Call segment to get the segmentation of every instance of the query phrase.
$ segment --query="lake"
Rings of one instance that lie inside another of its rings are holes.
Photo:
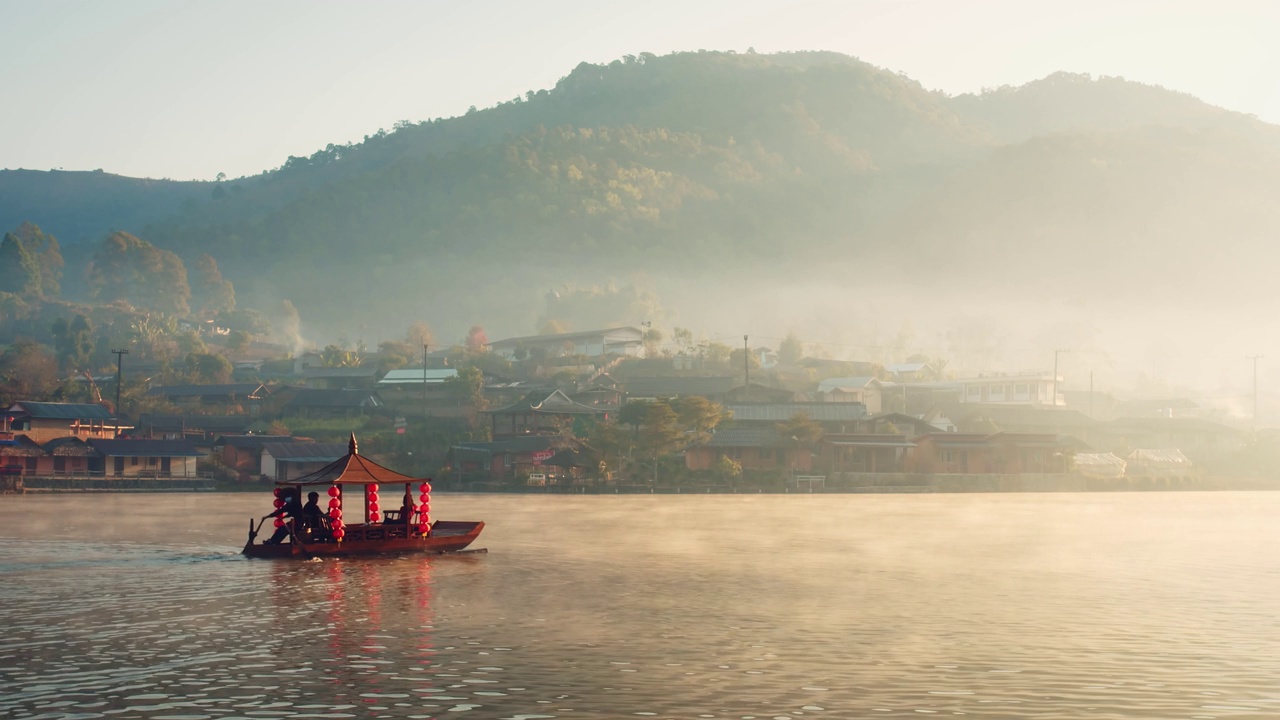
[[[0,498],[0,714],[7,718],[607,718],[619,717],[769,719],[953,716],[988,718],[1280,718],[1280,493],[1223,493],[579,496],[436,494],[432,506],[438,519],[484,520],[487,555],[315,561],[246,560],[239,555],[249,520],[271,510],[268,494],[31,495]]]

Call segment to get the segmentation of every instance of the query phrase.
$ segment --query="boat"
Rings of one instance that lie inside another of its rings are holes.
[[[256,522],[250,518],[248,539],[241,553],[252,558],[292,558],[299,559],[416,553],[437,554],[484,551],[467,549],[477,538],[484,527],[483,521],[432,521],[430,517],[430,481],[404,475],[380,465],[359,454],[356,438],[352,432],[347,455],[316,471],[298,478],[274,483],[276,512]],[[287,497],[293,493],[300,500],[312,493],[328,500],[328,509],[318,511],[311,521],[286,516]],[[404,490],[398,510],[382,510],[380,492],[401,486]],[[258,541],[259,531],[267,519],[274,516],[275,534],[267,540]],[[418,492],[417,503],[413,500],[415,488]]]

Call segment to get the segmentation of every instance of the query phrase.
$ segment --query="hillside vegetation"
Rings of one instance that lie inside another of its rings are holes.
[[[1175,287],[1214,302],[1223,292],[1242,293],[1233,257],[1252,257],[1241,273],[1254,278],[1273,260],[1280,181],[1280,129],[1175,92],[1118,79],[1059,74],[1022,86],[953,98],[854,58],[832,53],[744,54],[699,52],[627,57],[606,65],[580,64],[554,87],[457,118],[402,125],[353,145],[330,146],[256,177],[212,183],[172,183],[59,175],[60,193],[1,194],[9,228],[28,219],[56,233],[60,222],[95,240],[119,228],[188,259],[207,253],[219,262],[242,304],[263,308],[288,298],[308,321],[403,326],[404,308],[449,305],[440,327],[464,327],[480,317],[512,331],[529,332],[539,298],[552,286],[590,284],[637,273],[690,279],[725,273],[756,280],[839,264],[860,268],[858,275],[905,277],[913,287],[964,287],[964,278],[994,277],[995,288],[1061,298],[1124,287],[1139,268],[1160,274],[1156,294]],[[0,189],[20,184],[11,173],[0,173]]]

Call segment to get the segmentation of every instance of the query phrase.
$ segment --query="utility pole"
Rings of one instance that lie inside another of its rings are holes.
[[[116,419],[114,437],[118,438],[120,430],[120,420],[122,415],[120,406],[122,383],[122,356],[129,354],[129,349],[113,349],[109,351],[117,356],[117,381],[114,412]]]
[[[1058,406],[1057,392],[1058,388],[1058,379],[1059,355],[1062,353],[1067,353],[1071,351],[1068,349],[1058,349],[1054,351],[1054,367],[1052,389],[1053,394],[1052,401],[1054,407]]]
[[[1263,358],[1263,355],[1246,356],[1246,358],[1253,361],[1253,391],[1252,396],[1253,404],[1251,426],[1251,430],[1256,430],[1257,412],[1257,361]]]
[[[748,335],[744,334],[744,384],[743,403],[747,402],[749,397],[749,367],[750,353],[748,345]]]

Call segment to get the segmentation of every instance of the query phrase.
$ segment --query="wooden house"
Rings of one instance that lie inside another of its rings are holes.
[[[796,439],[785,437],[770,428],[738,427],[719,429],[706,441],[685,450],[686,465],[690,470],[703,471],[714,469],[721,457],[727,457],[740,464],[742,469],[756,471],[779,470],[807,473],[812,469],[812,453]]]
[[[537,471],[555,455],[557,450],[565,445],[561,438],[549,435],[528,435],[519,437],[510,437],[489,442],[477,442],[459,443],[452,446],[448,454],[448,464],[463,482],[506,482],[516,477]]]
[[[562,434],[568,426],[574,435],[583,436],[588,431],[590,422],[598,418],[607,418],[609,409],[587,406],[572,400],[562,391],[557,389],[550,391],[538,391],[525,396],[522,400],[502,408],[481,411],[490,417],[493,439],[523,435]]]
[[[20,401],[9,407],[0,417],[0,431],[25,435],[38,444],[58,437],[111,438],[130,426],[121,425],[115,416],[106,407],[97,404],[40,402]]]
[[[881,433],[859,434],[827,434],[819,442],[819,468],[826,472],[890,473],[902,471],[907,452],[915,448],[915,444],[905,435]]]
[[[279,482],[285,482],[308,474],[321,469],[348,454],[349,445],[341,443],[288,442],[266,443],[261,450],[261,476]]]
[[[972,433],[940,433],[923,435],[913,439],[916,447],[908,451],[903,465],[908,472],[931,473],[998,474],[1045,473],[1066,473],[1070,466],[1070,457],[1074,451],[1071,443],[1051,434],[997,432],[992,434]]]
[[[169,478],[174,477],[192,478],[197,477],[197,458],[203,456],[190,442],[179,440],[125,439],[91,439],[87,442],[97,453],[98,457],[93,459],[91,470],[104,472],[107,477]]]
[[[222,436],[215,441],[213,448],[215,453],[219,455],[224,465],[236,472],[239,481],[246,482],[262,473],[262,456],[264,447],[269,444],[299,442],[294,437],[283,435],[255,435],[251,434],[233,435],[229,434]]]

